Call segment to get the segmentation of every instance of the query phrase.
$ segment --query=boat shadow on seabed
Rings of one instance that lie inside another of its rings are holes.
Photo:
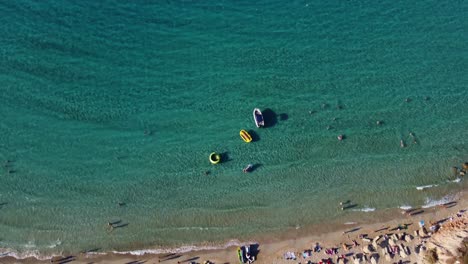
[[[251,136],[252,138],[252,142],[256,142],[260,140],[260,138],[258,134],[253,130],[248,130],[248,132]]]
[[[221,159],[221,163],[222,162],[224,163],[232,160],[229,155],[229,152],[224,152],[220,154]]]
[[[275,126],[278,122],[278,117],[280,121],[284,121],[288,120],[289,117],[288,114],[284,113],[279,114],[275,113],[272,109],[268,108],[266,108],[266,109],[262,111],[265,123],[265,128]]]

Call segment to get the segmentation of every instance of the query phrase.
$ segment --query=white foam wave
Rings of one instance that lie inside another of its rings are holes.
[[[147,249],[128,251],[111,251],[111,253],[122,255],[126,254],[140,256],[147,254],[159,254],[180,253],[184,253],[193,251],[214,250],[224,249],[235,246],[239,246],[249,244],[254,244],[259,242],[248,241],[250,242],[241,242],[236,240],[232,240],[221,246],[183,246],[178,248],[156,249]],[[49,255],[40,254],[38,250],[30,250],[23,252],[17,252],[11,249],[7,248],[0,248],[0,258],[5,257],[12,257],[16,259],[20,259],[33,258],[40,260],[48,260],[54,257],[59,257],[60,255],[53,254]],[[106,255],[106,252],[88,252],[85,254],[94,255]],[[28,247],[32,247],[32,242],[30,242],[24,246]],[[61,240],[57,240],[57,242],[53,245],[61,244]]]
[[[422,207],[423,208],[428,208],[445,204],[454,201],[454,197],[451,195],[446,195],[448,196],[444,196],[442,199],[436,200],[434,200],[430,198],[426,198],[426,202],[425,203]]]
[[[21,259],[34,258],[40,260],[47,260],[60,255],[46,255],[40,254],[38,250],[30,250],[23,252],[17,252],[10,249],[4,248],[0,248],[0,258],[7,257],[12,257],[16,259]]]
[[[10,248],[8,248],[0,247],[0,258],[5,257],[12,257],[16,259],[20,259],[33,258],[40,260],[46,260],[51,258],[55,256],[61,256],[53,254],[49,255],[41,254],[39,250],[36,248],[38,248],[34,241],[29,241],[25,244],[19,246],[25,250],[23,251],[16,251]],[[62,244],[62,240],[58,239],[57,240],[51,243],[47,248],[54,248]]]
[[[179,227],[174,229],[179,230],[203,230],[201,231],[205,230],[209,230],[211,228],[203,227]]]
[[[376,208],[364,207],[366,208],[354,209],[351,210],[355,211],[368,212],[372,212],[376,210]]]
[[[35,248],[36,248],[36,246],[34,242],[32,241],[28,241],[28,243],[24,245],[23,246],[23,247],[28,249]]]
[[[399,207],[399,208],[403,210],[407,210],[412,209],[412,206],[408,205],[403,205]]]
[[[353,225],[358,223],[356,222],[346,222],[343,224],[348,225]]]
[[[57,240],[49,245],[48,248],[54,248],[62,244],[63,243],[59,240],[61,239],[57,239]]]
[[[147,254],[159,254],[180,253],[184,253],[193,251],[214,250],[225,249],[234,246],[238,246],[248,244],[253,244],[258,242],[250,242],[242,243],[236,240],[232,240],[227,243],[221,246],[183,246],[178,248],[168,249],[147,249],[128,251],[112,251],[112,253],[117,254],[127,254],[141,256]]]
[[[93,251],[91,252],[85,252],[86,255],[105,255],[108,253],[104,252],[101,252]]]
[[[447,182],[457,183],[461,182],[461,178],[457,178],[454,180],[450,180]]]
[[[418,186],[415,188],[418,190],[422,190],[438,186],[437,184],[431,184],[433,185]]]

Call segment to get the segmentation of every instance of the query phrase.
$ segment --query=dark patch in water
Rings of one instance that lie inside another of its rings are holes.
[[[280,121],[284,121],[288,120],[289,117],[288,114],[284,113],[280,114],[279,113],[279,117]]]
[[[252,138],[252,142],[255,142],[260,140],[260,138],[258,134],[253,130],[248,130],[248,132],[251,136]]]
[[[276,125],[278,121],[277,118],[277,114],[272,110],[268,108],[262,111],[262,112],[264,119],[265,123],[265,127],[272,127]]]

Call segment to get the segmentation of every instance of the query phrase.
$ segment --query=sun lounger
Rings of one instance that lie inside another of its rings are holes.
[[[405,241],[408,242],[412,241],[414,238],[412,235],[409,234],[405,236]]]
[[[406,246],[403,244],[402,244],[398,245],[399,252],[400,251],[404,251],[406,254]]]
[[[286,252],[284,255],[284,258],[287,260],[296,260],[296,257],[294,252],[288,252],[290,251]]]
[[[362,249],[362,252],[365,254],[369,254],[372,252],[370,251],[368,246],[364,246]]]
[[[392,252],[389,246],[388,246],[386,247],[385,248],[385,253],[383,254],[392,254]]]
[[[352,261],[356,264],[361,264],[361,262],[360,258],[356,258],[358,257],[354,258],[354,261]]]
[[[409,255],[409,253],[406,246],[402,244],[401,244],[398,246],[400,253],[401,256],[403,254],[405,256]]]
[[[385,258],[387,262],[392,262],[393,256],[392,254],[387,254],[386,253]]]
[[[426,247],[422,246],[421,246],[419,250],[419,256],[424,257],[426,253]]]
[[[410,255],[410,251],[409,247],[404,245],[405,244],[401,244],[401,250],[404,251],[405,254]]]
[[[417,254],[419,254],[419,252],[421,248],[422,244],[419,244],[414,247],[414,252]]]
[[[421,235],[427,236],[428,234],[428,233],[425,227],[422,227],[419,232],[420,236]]]
[[[342,249],[346,251],[349,250],[350,250],[350,246],[345,243],[342,244]]]

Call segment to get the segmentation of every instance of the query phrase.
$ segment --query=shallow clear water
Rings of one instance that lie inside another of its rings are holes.
[[[0,3],[0,113],[0,156],[3,166],[0,177],[0,216],[0,248],[9,251],[49,254],[99,248],[104,251],[214,243],[233,238],[242,238],[345,218],[351,213],[341,210],[338,203],[350,199],[357,209],[375,208],[375,212],[404,205],[419,206],[435,201],[466,186],[466,182],[448,182],[452,168],[468,160],[467,117],[468,94],[465,2],[440,3],[436,1],[413,3],[394,1],[390,3],[328,1],[324,4],[305,1],[248,1],[200,3],[188,1],[126,3],[122,1],[37,1],[25,0]],[[251,112],[256,106],[264,111],[268,128],[255,129]],[[208,162],[208,155],[214,151],[225,154],[225,161],[215,167]],[[247,145],[238,137],[241,129],[250,130],[258,140]],[[106,222],[118,220],[127,226],[106,233]],[[241,173],[247,163],[258,164],[251,174]],[[422,191],[416,186],[439,185]],[[336,140],[341,133],[347,137],[343,142]]]

